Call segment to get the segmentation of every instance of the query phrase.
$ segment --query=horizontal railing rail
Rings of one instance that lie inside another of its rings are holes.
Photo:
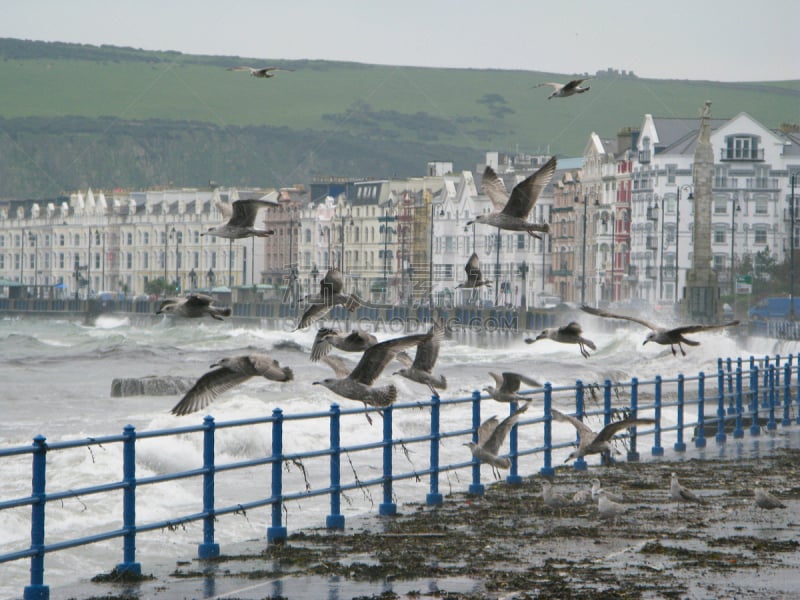
[[[39,434],[30,446],[0,448],[0,469],[6,459],[31,456],[32,472],[30,495],[0,500],[0,511],[30,507],[30,545],[0,555],[0,564],[30,558],[30,584],[23,589],[25,599],[49,598],[49,588],[44,582],[44,557],[51,552],[122,538],[122,561],[114,567],[118,573],[142,574],[135,552],[137,535],[202,520],[203,534],[197,557],[204,559],[220,555],[214,532],[218,517],[263,507],[272,509],[266,533],[269,543],[284,541],[288,534],[282,512],[286,502],[328,496],[331,510],[324,523],[330,529],[344,529],[341,495],[355,489],[380,488],[382,493],[378,511],[382,516],[396,513],[394,482],[428,478],[427,505],[443,504],[439,487],[440,475],[470,468],[469,494],[482,494],[481,464],[473,457],[440,464],[441,441],[460,438],[476,441],[485,397],[476,391],[468,397],[397,403],[385,408],[343,408],[334,403],[329,410],[289,415],[277,407],[267,416],[221,422],[207,415],[201,424],[142,432],[127,424],[121,434],[50,442]],[[574,446],[576,438],[553,440],[553,403],[580,418],[602,418],[604,426],[618,418],[652,416],[654,425],[634,428],[614,438],[625,446],[627,461],[640,460],[638,441],[644,437],[652,439],[651,456],[664,455],[664,434],[674,434],[673,451],[686,451],[685,434],[690,429],[695,447],[704,447],[710,434],[718,444],[745,436],[745,424],[751,436],[800,423],[800,355],[718,359],[716,373],[638,380],[586,384],[580,380],[573,386],[551,386],[521,392],[541,413],[529,412],[511,429],[508,442],[510,465],[506,483],[520,483],[519,462],[524,458],[527,472],[536,464],[541,475],[554,475],[553,452]],[[48,543],[44,512],[48,504],[66,499],[122,491],[122,521],[110,529]],[[79,448],[104,447],[121,444],[120,479],[77,488],[47,490],[47,455]],[[202,467],[144,476],[136,475],[137,445],[154,438],[202,435]],[[187,479],[202,479],[202,491],[197,510],[145,522],[136,519],[137,492],[146,487]],[[266,425],[271,428],[271,451],[262,456],[217,464],[216,431]],[[214,479],[223,472],[264,467],[271,472],[270,495],[218,507]],[[284,430],[288,424],[323,419],[329,422],[329,436],[315,449],[289,452],[284,448]],[[304,488],[284,490],[285,466],[315,459],[328,460],[327,485],[313,487],[304,476]],[[341,419],[373,414],[383,418],[378,440],[342,445]],[[363,480],[353,473],[353,480],[341,481],[342,458],[361,453],[381,454],[381,474]],[[429,432],[397,436],[394,427],[394,418],[422,409],[429,410]],[[403,469],[394,465],[394,450],[428,444],[426,464]],[[441,411],[471,409],[471,425],[458,428],[441,430]],[[584,457],[572,462],[573,469],[587,469]],[[518,402],[510,403],[509,415],[518,409]],[[529,440],[520,448],[520,432]]]

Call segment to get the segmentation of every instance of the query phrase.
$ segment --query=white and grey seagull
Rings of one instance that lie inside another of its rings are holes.
[[[476,215],[474,220],[467,222],[466,226],[474,223],[494,226],[504,230],[517,231],[524,231],[535,237],[542,239],[536,232],[549,233],[549,225],[532,223],[528,221],[528,217],[542,191],[549,183],[556,169],[556,157],[554,156],[533,174],[515,186],[509,197],[502,179],[498,177],[492,167],[487,165],[483,175],[482,190],[490,199],[494,208],[494,212]]]
[[[677,345],[682,355],[686,355],[682,345],[697,346],[701,343],[688,339],[684,335],[729,327],[739,325],[740,321],[736,320],[720,324],[702,325],[698,324],[668,328],[662,327],[640,318],[631,316],[612,313],[604,310],[582,305],[581,309],[585,312],[600,317],[626,320],[640,324],[651,330],[644,340],[643,345],[651,342],[670,346],[673,355],[677,354],[674,346]]]
[[[786,505],[783,503],[775,496],[761,486],[760,482],[754,489],[754,502],[757,507],[770,510],[780,508],[786,508]]]
[[[552,407],[551,414],[555,420],[571,423],[576,429],[579,437],[578,447],[575,451],[571,452],[564,462],[591,454],[602,454],[610,457],[612,437],[619,431],[639,425],[655,424],[655,420],[648,418],[630,418],[610,423],[598,432],[593,431],[589,426],[574,416],[563,413]]]
[[[236,67],[230,67],[225,70],[232,71],[249,71],[250,75],[257,78],[270,78],[274,77],[277,71],[294,72],[294,69],[285,68],[272,66],[257,68],[246,66],[240,66]]]
[[[357,365],[348,373],[340,367],[341,363],[331,360],[332,357],[325,357],[324,361],[333,368],[337,376],[312,383],[316,385],[322,385],[338,395],[350,399],[359,401],[366,405],[382,408],[390,405],[397,399],[397,388],[392,384],[379,388],[371,386],[381,374],[386,366],[401,350],[424,343],[436,335],[441,335],[432,328],[429,332],[422,334],[416,334],[390,339],[373,345],[366,349]],[[371,424],[371,420],[367,414],[367,418]]]
[[[500,448],[509,432],[519,418],[528,408],[530,403],[528,402],[518,408],[513,414],[498,422],[497,417],[493,416],[483,422],[477,430],[477,443],[472,441],[463,444],[471,449],[472,455],[480,461],[491,465],[495,469],[508,469],[511,464],[510,458],[498,456]]]
[[[333,347],[346,352],[362,352],[379,341],[374,335],[360,329],[354,330],[347,334],[344,334],[333,328],[321,327],[316,334],[311,350],[311,361],[315,362],[327,355]]]
[[[222,393],[254,377],[260,376],[272,381],[285,382],[293,380],[293,373],[290,367],[281,367],[278,361],[266,355],[254,353],[245,355],[224,358],[211,365],[212,370],[200,377],[194,385],[173,408],[170,412],[180,416],[192,413],[206,407]]]
[[[555,97],[568,97],[577,94],[584,93],[590,89],[590,86],[584,86],[579,85],[590,78],[580,79],[572,80],[565,84],[554,82],[545,82],[537,84],[534,88],[545,86],[553,87],[553,92],[548,97],[549,100]]]
[[[274,234],[274,231],[255,228],[254,224],[259,210],[278,205],[278,201],[263,199],[242,199],[232,202],[232,214],[227,222],[219,226],[210,228],[200,235],[221,237],[232,240],[250,237],[267,237]]]
[[[437,319],[429,332],[431,337],[417,346],[415,357],[411,366],[402,368],[394,373],[408,379],[428,386],[433,396],[440,398],[437,389],[446,389],[447,383],[444,375],[433,375],[433,369],[439,354],[440,345],[444,330],[444,322]]]
[[[169,298],[162,300],[155,314],[165,314],[188,318],[200,318],[205,316],[209,316],[216,320],[224,321],[223,317],[230,317],[233,310],[229,307],[219,307],[214,305],[215,298],[206,294],[194,293],[182,298]]]
[[[692,502],[700,504],[704,503],[703,499],[698,496],[692,491],[680,484],[678,480],[677,473],[671,473],[670,486],[670,495],[672,500],[684,503]]]
[[[471,289],[478,288],[482,286],[491,286],[492,282],[483,279],[482,273],[480,267],[480,262],[477,253],[473,252],[465,266],[465,271],[467,275],[467,280],[455,286],[458,289]]]
[[[596,345],[590,340],[582,336],[582,328],[578,323],[573,321],[564,326],[556,328],[546,328],[534,338],[525,338],[525,343],[530,344],[543,339],[549,339],[556,342],[565,343],[578,344],[582,355],[586,358],[590,357],[586,347],[596,351]]]
[[[526,402],[530,399],[525,397],[518,393],[522,383],[532,387],[542,387],[542,384],[536,380],[514,372],[504,372],[500,375],[491,371],[490,374],[495,381],[497,387],[491,386],[485,387],[483,391],[486,391],[495,401],[507,403],[518,401]]]
[[[564,508],[572,504],[571,500],[563,494],[554,490],[550,481],[544,480],[542,483],[542,496],[543,502],[546,506],[554,511],[558,511],[560,517]]]
[[[341,272],[335,268],[330,268],[320,283],[320,292],[318,296],[305,298],[309,305],[304,312],[296,328],[303,329],[328,314],[335,305],[344,305],[348,311],[352,311],[361,304],[360,299],[353,294],[343,294],[344,279]]]

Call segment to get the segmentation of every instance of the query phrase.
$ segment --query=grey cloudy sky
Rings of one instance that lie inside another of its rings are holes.
[[[800,2],[796,0],[670,0],[660,3],[643,0],[585,0],[478,2],[470,0],[402,0],[390,3],[380,0],[198,0],[190,1],[146,0],[4,0],[0,6],[0,37],[115,45],[156,50],[177,50],[185,53],[232,55],[263,59],[322,59],[396,65],[534,70],[564,74],[590,72],[609,67],[633,71],[641,77],[741,81],[800,79]]]

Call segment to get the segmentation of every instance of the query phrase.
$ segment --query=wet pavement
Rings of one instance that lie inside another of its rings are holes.
[[[349,518],[343,533],[314,528],[290,536],[286,544],[268,546],[265,539],[222,548],[225,555],[212,561],[188,560],[144,569],[154,578],[132,583],[88,583],[50,590],[51,600],[98,598],[110,599],[271,599],[284,598],[337,599],[446,598],[450,599],[611,598],[800,598],[800,429],[793,427],[738,440],[730,438],[720,447],[710,438],[708,447],[654,458],[640,448],[643,461],[601,467],[593,456],[588,471],[576,471],[570,466],[559,467],[552,479],[556,491],[569,495],[590,487],[592,478],[599,478],[604,488],[625,497],[624,509],[615,523],[599,519],[595,505],[567,506],[559,513],[542,504],[540,475],[527,476],[520,485],[488,485],[482,498],[460,493],[446,494],[443,506],[434,509],[423,504],[398,504],[398,516]],[[669,497],[670,473],[676,472],[682,484],[701,496],[704,504],[677,505]],[[753,488],[757,482],[775,494],[787,507],[770,511],[754,507]]]

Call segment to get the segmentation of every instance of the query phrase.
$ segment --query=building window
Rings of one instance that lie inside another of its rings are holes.
[[[144,232],[143,237],[143,244],[145,245],[149,245],[150,241],[149,242],[150,239],[149,232]]]
[[[755,215],[768,215],[768,197],[763,196],[759,196],[755,198]]]
[[[729,203],[727,196],[721,195],[715,195],[713,202],[714,210],[714,214],[727,214]]]
[[[677,166],[673,164],[667,164],[666,167],[667,184],[675,184],[676,180],[676,172]]]
[[[755,229],[754,236],[754,243],[763,245],[767,243],[767,230],[763,228],[758,228],[760,229]]]
[[[713,232],[713,242],[716,244],[722,244],[726,242],[726,230],[721,228],[715,228]]]

